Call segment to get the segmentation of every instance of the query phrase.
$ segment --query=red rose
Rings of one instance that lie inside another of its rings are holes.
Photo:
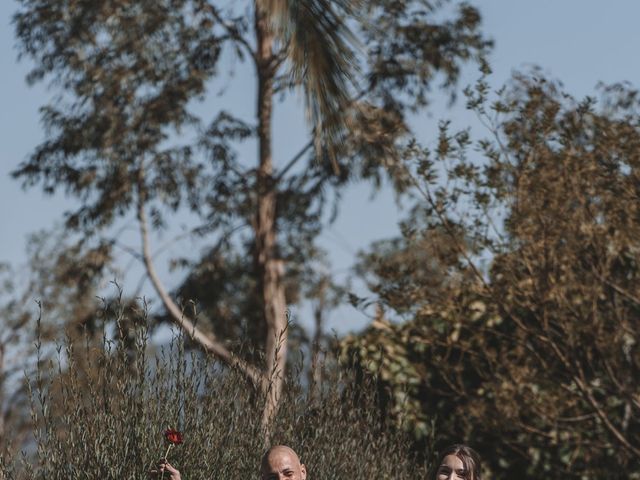
[[[172,429],[167,429],[164,433],[166,440],[170,443],[174,445],[178,445],[182,443],[183,442],[183,438],[182,433],[176,430]]]

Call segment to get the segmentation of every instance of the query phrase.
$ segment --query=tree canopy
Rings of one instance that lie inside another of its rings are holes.
[[[59,95],[41,109],[47,137],[13,173],[27,187],[39,186],[47,193],[63,191],[79,200],[78,208],[66,213],[65,225],[74,235],[75,262],[88,255],[92,260],[88,281],[98,281],[115,256],[119,226],[132,218],[138,225],[142,246],[134,249],[166,311],[166,317],[186,331],[195,344],[242,370],[254,385],[266,393],[265,424],[276,412],[287,354],[287,305],[310,293],[299,288],[318,279],[310,265],[320,257],[315,238],[329,219],[327,207],[336,203],[340,189],[352,180],[392,178],[399,189],[406,180],[398,168],[410,131],[406,115],[425,109],[435,80],[451,92],[463,64],[472,60],[482,64],[490,44],[480,31],[480,15],[471,5],[442,2],[402,1],[349,2],[320,0],[233,2],[223,5],[203,0],[166,0],[150,2],[22,0],[14,19],[20,51],[35,62],[29,81],[48,81]],[[187,211],[199,220],[194,232],[206,241],[202,257],[181,262],[194,269],[180,292],[201,297],[189,299],[206,306],[200,317],[191,317],[157,273],[151,233]],[[251,118],[213,106],[205,116],[195,114],[194,101],[215,98],[215,79],[225,77],[228,58],[245,63],[254,79],[255,112]],[[300,139],[300,151],[290,159],[273,156],[273,102],[302,90],[309,122],[307,138]],[[262,352],[263,360],[235,354],[228,345],[240,331]],[[256,145],[256,155],[246,155],[246,145]]]
[[[535,72],[519,75],[492,100],[484,82],[468,92],[469,104],[490,128],[492,137],[477,144],[485,159],[467,154],[472,145],[468,131],[454,133],[443,123],[437,152],[416,149],[416,187],[423,194],[400,239],[378,244],[362,259],[361,269],[386,311],[364,334],[343,341],[344,357],[377,378],[388,410],[420,440],[428,434],[434,419],[436,433],[477,445],[496,478],[528,477],[563,478],[636,478],[640,461],[639,395],[638,306],[638,190],[640,126],[638,92],[625,85],[602,87],[599,98],[574,99],[558,85]],[[396,316],[409,320],[403,324],[389,321]],[[429,274],[434,265],[438,275]]]

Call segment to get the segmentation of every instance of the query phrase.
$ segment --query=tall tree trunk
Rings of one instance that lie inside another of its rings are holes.
[[[259,157],[257,207],[254,227],[255,231],[255,258],[259,281],[259,287],[262,298],[267,335],[265,349],[266,365],[265,403],[263,412],[262,423],[265,430],[265,439],[269,439],[270,425],[277,411],[283,386],[287,349],[287,330],[286,301],[283,283],[284,265],[278,254],[277,243],[276,204],[276,189],[274,183],[271,138],[273,87],[275,71],[275,60],[273,52],[273,34],[269,22],[268,13],[260,3],[256,1],[255,16],[255,26],[257,41],[256,59],[258,82],[257,114],[258,126],[258,149]]]
[[[320,298],[315,306],[313,311],[315,323],[314,335],[311,346],[311,363],[308,378],[311,398],[318,398],[323,380],[323,364],[324,362],[321,344],[323,334],[324,318],[324,312],[326,305],[324,292],[322,292]]]
[[[5,448],[7,445],[7,439],[5,436],[5,409],[4,411],[5,403],[5,397],[4,399],[6,377],[4,371],[5,345],[3,342],[0,346],[0,448]],[[0,474],[0,480],[4,477]],[[7,408],[11,408],[8,405]]]

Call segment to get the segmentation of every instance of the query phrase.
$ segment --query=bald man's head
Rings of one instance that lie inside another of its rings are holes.
[[[297,454],[289,447],[283,445],[279,445],[270,448],[262,457],[261,468],[261,475],[263,480],[306,480],[306,468],[300,461]]]

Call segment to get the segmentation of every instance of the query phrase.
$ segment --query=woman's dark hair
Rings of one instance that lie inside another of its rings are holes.
[[[466,475],[466,480],[482,480],[481,473],[481,467],[480,456],[475,450],[468,446],[463,444],[454,444],[445,448],[440,454],[437,462],[434,466],[432,478],[437,480],[437,475],[441,464],[448,455],[454,455],[462,461]]]

